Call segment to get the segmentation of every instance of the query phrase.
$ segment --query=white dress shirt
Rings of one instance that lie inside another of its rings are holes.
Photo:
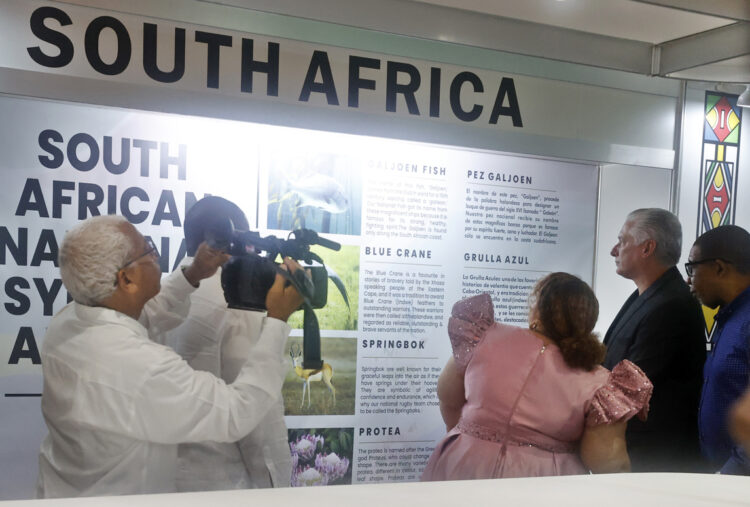
[[[256,428],[236,443],[208,442],[181,444],[178,451],[177,491],[191,491],[290,486],[292,463],[283,411],[283,401],[280,397]],[[203,280],[199,289],[192,294],[190,311],[184,323],[169,332],[167,341],[196,370],[208,371],[228,383],[234,381],[247,357],[254,353],[256,344],[267,334],[274,335],[274,341],[285,341],[291,329],[273,324],[276,319],[268,318],[262,312],[246,311],[239,320],[237,311],[227,309],[220,280],[220,272],[213,277]],[[186,258],[184,264],[191,260]]]
[[[149,334],[160,335],[181,322],[190,307],[189,296],[194,290],[179,271],[164,279],[160,293],[146,305],[139,321],[110,309],[69,303],[50,322],[41,351],[44,379],[42,410],[49,432],[40,449],[38,492],[39,497],[58,497],[167,492],[175,491],[177,443],[211,440],[229,442],[238,440],[254,428],[278,399],[285,372],[283,353],[285,341],[270,332],[259,339],[253,354],[241,368],[235,382],[230,386],[210,373],[194,371],[174,350],[150,340]],[[275,320],[266,324],[287,328],[285,323]],[[240,323],[246,312],[237,311]]]

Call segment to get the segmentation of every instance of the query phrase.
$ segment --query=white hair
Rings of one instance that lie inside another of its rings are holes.
[[[136,247],[131,239],[125,232],[123,226],[129,222],[122,216],[111,215],[92,217],[70,229],[65,236],[59,251],[59,262],[61,277],[66,288],[76,302],[86,305],[95,306],[100,304],[116,291],[116,273],[127,261]]]
[[[654,254],[656,259],[664,265],[670,267],[676,265],[681,255],[682,235],[681,225],[677,216],[666,210],[658,208],[643,208],[631,212],[626,219],[632,223],[631,233],[638,244],[650,239],[655,240],[656,248]]]

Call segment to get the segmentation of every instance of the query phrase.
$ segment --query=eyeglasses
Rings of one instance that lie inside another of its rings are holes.
[[[150,238],[146,237],[145,239],[146,245],[146,250],[141,254],[126,262],[117,270],[118,272],[123,269],[129,265],[146,256],[153,254],[158,260],[159,256],[159,253],[155,244]]]
[[[715,261],[720,260],[726,263],[730,263],[731,262],[721,258],[709,258],[695,261],[691,261],[684,264],[685,270],[688,277],[692,277],[694,273],[694,266],[706,263]]]

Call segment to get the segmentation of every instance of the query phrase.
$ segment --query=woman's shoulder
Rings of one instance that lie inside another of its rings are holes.
[[[571,367],[565,363],[561,351],[559,355],[565,366],[566,372],[571,379],[574,378],[579,387],[588,391],[590,395],[608,383],[611,377],[611,371],[600,365],[596,365],[593,369],[589,370]]]
[[[614,367],[611,372],[605,368],[599,367],[604,372],[597,372],[603,380],[600,386],[593,392],[587,408],[587,426],[592,426],[626,420],[637,415],[640,419],[645,421],[649,410],[649,403],[653,390],[653,385],[642,370],[638,366],[627,360],[623,360]]]
[[[465,342],[475,345],[483,338],[485,333],[494,323],[494,308],[489,294],[482,294],[461,300],[454,304],[452,309],[448,327],[448,331],[451,341]]]
[[[494,316],[494,308],[489,294],[480,294],[459,301],[453,306],[448,327],[448,332],[453,349],[454,356],[460,369],[465,368],[478,347],[521,347],[523,343],[528,347],[534,347],[537,340],[530,330],[496,322]]]
[[[458,323],[470,323],[473,327],[473,331],[478,331],[483,332],[492,329],[493,334],[526,336],[534,334],[529,329],[495,321],[494,306],[491,297],[488,293],[484,293],[459,300],[453,305],[451,313],[451,321]]]
[[[477,295],[459,300],[453,305],[450,317],[473,322],[478,320],[494,322],[494,308],[491,296],[487,293],[483,293]]]
[[[521,358],[522,357],[533,357],[539,354],[544,354],[548,361],[551,360],[556,363],[563,361],[558,347],[554,344],[543,339],[530,329],[502,323],[494,323],[491,328],[487,330],[486,334],[480,345],[482,351],[497,351],[506,356]],[[560,368],[566,368],[562,364]]]
[[[501,338],[509,341],[533,344],[536,348],[546,347],[544,348],[555,347],[553,343],[550,343],[544,340],[531,330],[527,328],[499,322],[496,322],[492,327],[491,332],[494,337]]]

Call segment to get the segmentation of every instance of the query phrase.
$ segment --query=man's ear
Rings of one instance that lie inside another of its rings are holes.
[[[714,263],[716,266],[716,274],[719,276],[724,276],[730,272],[730,267],[727,262],[721,259],[716,259]]]
[[[648,239],[642,243],[640,249],[641,247],[641,252],[643,257],[649,257],[653,255],[655,251],[656,247],[656,242],[652,239]]]
[[[136,291],[137,287],[135,283],[132,278],[128,276],[126,269],[122,269],[116,274],[117,280],[117,285],[119,289],[126,293],[132,293]]]

